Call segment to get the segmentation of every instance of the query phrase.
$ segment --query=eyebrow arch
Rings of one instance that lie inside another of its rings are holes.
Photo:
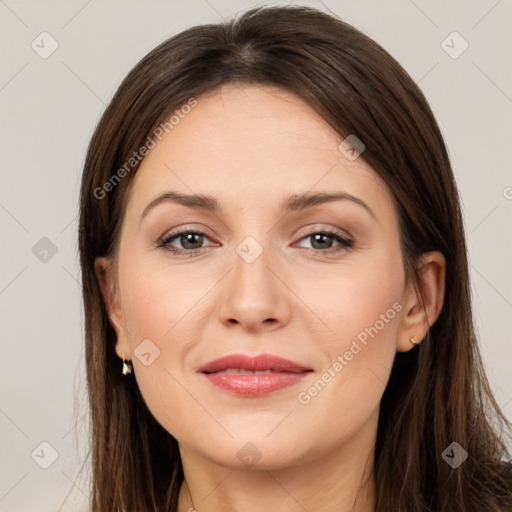
[[[310,194],[307,193],[303,194],[294,194],[288,197],[282,204],[281,208],[285,211],[300,211],[325,203],[340,200],[348,200],[362,207],[376,220],[376,216],[369,206],[359,198],[347,193],[318,193]],[[215,213],[220,213],[221,209],[217,199],[210,195],[190,194],[179,193],[174,191],[168,191],[159,195],[146,206],[141,216],[141,221],[151,209],[164,202],[173,202],[191,208],[201,209]]]
[[[303,210],[321,204],[334,201],[347,200],[352,202],[362,207],[376,220],[378,220],[371,208],[362,200],[350,194],[342,192],[338,193],[293,194],[284,203],[283,208],[287,211],[294,211]]]

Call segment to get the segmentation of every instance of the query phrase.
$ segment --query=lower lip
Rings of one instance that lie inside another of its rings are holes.
[[[257,397],[266,395],[275,391],[295,385],[311,372],[291,373],[293,372],[284,372],[282,373],[256,374],[245,375],[237,374],[203,374],[208,380],[213,385],[224,390],[240,396],[251,397]]]

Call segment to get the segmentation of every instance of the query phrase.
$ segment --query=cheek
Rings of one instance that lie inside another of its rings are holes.
[[[366,365],[370,371],[371,367],[385,371],[396,351],[396,339],[402,306],[401,302],[404,285],[404,275],[400,256],[393,253],[383,255],[347,272],[332,279],[333,287],[332,298],[337,307],[329,307],[330,322],[336,334],[333,341],[328,347],[331,359],[335,359],[340,353],[345,354],[352,366]],[[388,377],[376,373],[384,379]]]
[[[301,279],[301,296],[312,311],[318,313],[317,318],[323,321],[326,336],[322,345],[331,352],[344,347],[347,342],[361,334],[360,339],[364,342],[365,335],[369,330],[376,336],[375,329],[385,338],[390,338],[395,330],[400,307],[392,305],[402,300],[404,285],[404,275],[400,252],[382,249],[375,251],[364,258],[357,255],[351,260],[339,265],[333,265],[330,269],[317,274],[314,279]]]
[[[182,420],[197,415],[196,404],[187,392],[190,386],[183,378],[183,363],[190,348],[201,340],[197,338],[202,332],[205,319],[205,309],[207,302],[206,292],[215,285],[211,271],[191,271],[192,267],[180,271],[167,265],[157,264],[150,264],[150,258],[126,258],[120,265],[120,280],[122,280],[123,312],[130,345],[133,354],[132,362],[137,383],[146,404],[153,415],[171,433],[186,436],[190,421]]]
[[[336,432],[348,437],[355,433],[377,408],[386,386],[395,356],[399,322],[403,307],[400,301],[403,293],[404,277],[400,255],[389,253],[375,258],[366,264],[332,273],[330,278],[328,292],[311,294],[308,300],[314,310],[318,311],[331,332],[322,340],[321,349],[326,357],[318,379],[310,387],[301,389],[299,400],[314,418],[319,427],[329,421]]]
[[[198,271],[187,268],[180,269],[167,264],[164,258],[156,262],[146,255],[136,258],[126,259],[124,268],[123,299],[125,320],[133,350],[142,339],[149,338],[162,350],[167,350],[171,347],[180,348],[168,343],[176,334],[194,319],[201,307],[201,300],[210,286],[211,273],[203,275]],[[180,336],[183,341],[188,339]]]

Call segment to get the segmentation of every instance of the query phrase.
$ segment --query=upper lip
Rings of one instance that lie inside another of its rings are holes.
[[[211,361],[201,366],[197,371],[203,373],[210,373],[230,369],[241,369],[251,371],[262,371],[269,370],[277,372],[288,372],[299,373],[313,370],[306,366],[281,357],[270,354],[262,354],[255,356],[250,356],[243,354],[232,354]]]

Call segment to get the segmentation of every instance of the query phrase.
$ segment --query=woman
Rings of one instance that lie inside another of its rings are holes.
[[[122,83],[100,121],[89,146],[82,180],[79,242],[83,281],[88,386],[91,412],[93,487],[91,511],[252,511],[270,509],[292,511],[512,511],[512,481],[504,437],[511,427],[494,400],[483,369],[473,326],[467,256],[457,190],[443,138],[425,97],[395,59],[369,38],[339,19],[306,7],[257,8],[228,23],[193,27],[165,41],[139,62]]]

